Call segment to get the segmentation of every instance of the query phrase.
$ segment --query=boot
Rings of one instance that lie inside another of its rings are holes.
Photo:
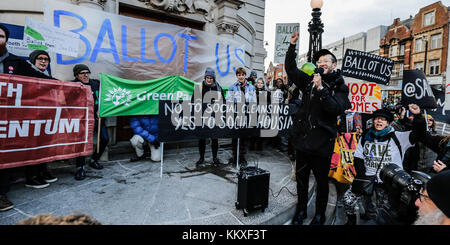
[[[134,155],[131,159],[130,157],[130,162],[134,162],[142,160],[145,160],[146,156],[145,158],[145,154],[144,154],[140,157],[139,157],[136,155]]]
[[[195,164],[196,164],[196,166],[200,165],[204,163],[204,158],[201,157]]]
[[[156,145],[150,144],[151,156],[151,160],[155,162],[157,162],[161,161],[161,153],[160,148],[155,146]]]
[[[347,223],[346,221],[345,225],[356,225],[356,214],[350,214],[352,215],[347,215]]]
[[[75,179],[78,180],[82,180],[86,178],[86,174],[84,168],[84,166],[80,166],[82,167],[78,167],[76,172],[75,175]]]
[[[322,225],[324,224],[326,219],[325,216],[326,215],[320,214],[319,215],[315,215],[313,219],[310,224],[311,225]]]
[[[91,160],[89,164],[90,167],[98,170],[103,169],[103,164],[102,166],[99,162],[98,164],[98,160]]]
[[[304,220],[305,218],[306,220],[307,215],[305,210],[302,210],[296,214],[293,219],[292,222],[293,225],[302,225]]]
[[[213,164],[216,165],[221,165],[222,164],[218,158],[216,157],[214,158],[213,159]]]

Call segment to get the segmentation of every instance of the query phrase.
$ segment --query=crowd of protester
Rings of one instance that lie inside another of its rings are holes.
[[[227,163],[238,163],[244,168],[247,164],[246,155],[248,150],[262,150],[266,147],[272,147],[288,154],[291,161],[295,161],[298,199],[297,210],[292,222],[296,225],[302,225],[307,216],[306,207],[310,171],[312,171],[317,181],[316,213],[311,223],[320,225],[325,223],[325,212],[328,196],[328,174],[330,167],[332,150],[337,136],[350,132],[357,134],[359,140],[353,158],[356,177],[377,176],[373,194],[367,195],[356,193],[356,185],[337,183],[338,201],[345,206],[348,226],[356,224],[355,206],[362,206],[362,217],[369,224],[411,224],[415,219],[406,219],[399,214],[399,208],[383,186],[379,174],[385,159],[387,163],[392,163],[409,173],[413,171],[420,171],[430,176],[431,180],[421,192],[415,204],[419,208],[417,224],[433,224],[437,219],[431,221],[431,215],[439,220],[439,224],[448,223],[450,210],[450,187],[449,182],[450,136],[436,134],[436,123],[431,115],[423,115],[420,107],[414,104],[405,107],[385,103],[386,108],[375,111],[368,120],[363,120],[361,114],[349,111],[348,91],[339,70],[335,70],[337,61],[334,55],[328,50],[322,50],[315,54],[314,61],[326,72],[310,76],[298,69],[295,60],[295,44],[298,37],[294,34],[291,39],[291,45],[286,56],[286,69],[290,78],[287,82],[280,78],[269,82],[259,78],[256,71],[251,71],[248,79],[245,68],[236,68],[236,82],[230,86],[225,96],[213,69],[207,67],[201,86],[202,95],[208,92],[216,92],[218,99],[229,102],[253,102],[262,103],[261,98],[267,103],[294,104],[298,108],[295,122],[289,133],[280,134],[273,138],[251,137],[243,136],[232,140],[232,156]],[[6,46],[9,36],[8,28],[0,24],[0,72],[4,73],[49,79],[55,79],[48,68],[51,61],[47,51],[37,50],[32,52],[27,61],[8,52]],[[99,150],[95,150],[91,157],[80,156],[76,158],[75,180],[82,180],[86,178],[85,167],[86,163],[93,169],[100,170],[104,167],[99,161],[109,142],[109,137],[105,122],[98,117],[98,106],[100,81],[90,78],[91,71],[89,67],[83,64],[78,64],[73,67],[74,82],[80,83],[91,88],[94,104],[95,129],[100,128]],[[130,117],[130,126],[134,133],[130,142],[136,153],[130,160],[132,162],[146,159],[144,146],[149,145],[152,161],[160,161],[161,157],[157,116],[143,115]],[[58,180],[51,172],[46,163],[23,167],[25,177],[25,186],[32,188],[44,188]],[[10,186],[9,169],[0,169],[0,211],[11,210],[15,206],[6,196]],[[217,138],[211,138],[212,164],[217,165],[223,164],[218,155],[219,144]],[[198,140],[199,159],[195,162],[196,166],[205,164],[206,139]],[[38,220],[53,220],[53,217],[45,216]],[[33,224],[38,221],[27,221],[22,224]],[[434,209],[427,208],[432,202]],[[381,162],[374,154],[381,157]]]

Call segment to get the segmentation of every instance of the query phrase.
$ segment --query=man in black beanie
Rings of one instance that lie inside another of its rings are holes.
[[[97,131],[98,125],[98,105],[99,95],[100,81],[95,79],[90,79],[91,72],[88,66],[82,64],[78,64],[73,67],[73,73],[75,78],[72,82],[79,82],[83,85],[90,86],[93,94],[94,102],[94,113],[95,123],[94,130]],[[100,143],[99,152],[95,151],[90,160],[89,165],[90,167],[98,170],[104,168],[98,161],[106,148],[109,141],[109,137],[106,126],[105,120],[101,120],[100,139]],[[76,158],[76,165],[77,169],[75,175],[75,180],[83,180],[86,176],[84,167],[85,163],[85,156],[81,156]]]
[[[7,49],[6,44],[9,38],[10,33],[6,26],[0,24],[0,73],[15,75],[27,76],[41,78],[49,78],[48,76],[42,73],[35,70],[23,59],[13,54],[9,53]],[[0,169],[0,212],[9,210],[14,207],[13,203],[6,197],[6,194],[9,190],[9,169]]]
[[[418,213],[418,218],[414,224],[417,225],[450,225],[450,171],[444,171],[434,176],[426,183],[426,187],[420,194],[419,198],[416,200],[415,205],[419,208]]]

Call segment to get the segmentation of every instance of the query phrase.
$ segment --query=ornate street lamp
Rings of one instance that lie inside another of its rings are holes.
[[[308,62],[311,62],[314,55],[318,50],[322,49],[322,38],[323,28],[324,26],[320,19],[321,13],[321,8],[323,5],[323,1],[321,0],[311,0],[310,7],[311,5],[312,11],[312,19],[309,23],[308,26],[308,30],[310,34],[309,43],[308,58]]]
[[[425,50],[424,65],[424,73],[426,77],[427,69],[427,57],[428,47],[428,43],[427,34],[425,34],[419,39],[422,39],[422,42],[425,42]]]

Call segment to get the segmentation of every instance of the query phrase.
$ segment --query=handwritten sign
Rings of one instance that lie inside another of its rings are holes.
[[[181,75],[194,81],[203,81],[206,67],[211,67],[215,70],[217,79],[222,86],[229,86],[236,82],[235,70],[240,67],[246,67],[246,51],[243,43],[207,32],[160,22],[151,21],[133,18],[57,1],[48,1],[44,13],[47,24],[75,33],[79,35],[80,52],[76,58],[66,57],[61,54],[56,54],[53,75],[61,79],[73,79],[72,69],[75,64],[82,63],[88,65],[94,78],[100,72],[132,80],[150,80],[173,75]]]
[[[347,49],[343,60],[342,69],[343,75],[363,80],[377,83],[385,85],[389,83],[390,77],[392,75],[392,71],[394,63],[392,60],[376,55],[360,51],[349,49]]]
[[[372,114],[376,110],[382,108],[381,90],[380,86],[375,83],[365,82],[348,82],[349,92],[349,99],[352,106],[351,111],[355,112]]]
[[[402,95],[401,104],[405,106],[409,104],[415,104],[419,105],[423,109],[436,109],[438,106],[430,86],[426,79],[425,74],[420,70],[417,69],[413,70],[404,70],[403,74]]]
[[[30,50],[45,50],[53,52],[62,54],[73,57],[77,57],[78,53],[79,43],[80,38],[78,34],[65,30],[51,26],[45,24],[34,20],[28,17],[26,19],[26,25],[24,31],[24,42]]]
[[[441,122],[450,123],[450,111],[445,109],[446,100],[445,96],[445,92],[446,91],[437,89],[431,88],[436,100],[437,104],[438,107],[436,109],[428,110],[427,113],[431,114],[435,120]]]
[[[292,117],[296,109],[294,104],[282,104],[230,103],[192,103],[185,101],[182,103],[165,100],[160,100],[159,107],[159,120],[158,124],[159,138],[161,142],[165,142],[209,138],[233,138],[245,136],[269,137],[273,137],[290,128],[293,123]]]
[[[276,29],[274,57],[274,63],[279,64],[284,64],[285,58],[285,56],[290,44],[290,39],[292,35],[293,32],[299,32],[300,23],[277,23],[276,25]],[[298,39],[297,41],[297,48],[298,46]]]

